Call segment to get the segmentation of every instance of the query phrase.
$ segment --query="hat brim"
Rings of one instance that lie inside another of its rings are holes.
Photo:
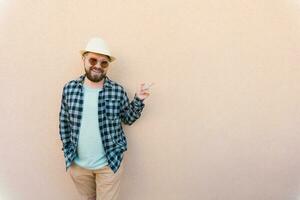
[[[112,62],[116,60],[117,59],[113,56],[108,55],[104,53],[92,51],[80,50],[80,54],[82,55],[87,52],[92,52],[93,53],[105,55],[109,57],[110,57],[110,61]]]

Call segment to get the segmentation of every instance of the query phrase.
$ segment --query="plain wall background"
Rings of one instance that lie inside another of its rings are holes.
[[[131,100],[139,84],[143,82],[155,82],[151,95],[145,102],[146,106],[140,119],[130,127],[124,126],[130,147],[125,155],[125,172],[122,183],[121,200],[293,200],[300,200],[300,94],[300,52],[300,0],[238,0],[220,1],[194,0],[136,1],[132,0],[88,1],[0,0],[0,80],[1,86],[0,193],[0,200],[75,200],[79,199],[71,178],[66,174],[58,127],[58,117],[62,88],[67,81],[76,78],[84,72],[78,51],[85,46],[90,37],[99,36],[105,39],[117,59],[111,66],[109,77],[125,86]]]

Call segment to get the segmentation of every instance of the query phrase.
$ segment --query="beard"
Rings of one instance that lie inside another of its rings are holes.
[[[97,69],[95,68],[91,67],[88,69],[85,68],[86,76],[89,80],[96,83],[101,81],[106,77],[106,73],[104,73],[104,71],[100,68],[101,69]],[[97,71],[97,72],[92,71],[93,69]]]

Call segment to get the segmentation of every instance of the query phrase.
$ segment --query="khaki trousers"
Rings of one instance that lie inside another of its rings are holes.
[[[117,200],[120,190],[120,185],[121,177],[123,173],[123,161],[120,167],[115,174],[108,165],[100,169],[94,170],[89,170],[81,167],[77,165],[73,162],[69,169],[69,173],[81,198],[81,200]]]

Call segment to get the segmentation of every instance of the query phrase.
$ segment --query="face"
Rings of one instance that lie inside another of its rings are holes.
[[[90,52],[84,54],[83,59],[86,76],[90,81],[95,82],[99,82],[105,78],[108,68],[109,64],[109,60],[108,56],[103,55]]]

